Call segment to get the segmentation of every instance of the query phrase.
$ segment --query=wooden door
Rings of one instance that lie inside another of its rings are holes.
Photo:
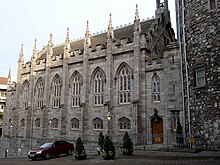
[[[152,126],[152,143],[155,144],[162,144],[163,142],[163,120],[161,118],[157,118],[157,120],[153,119],[151,122]]]

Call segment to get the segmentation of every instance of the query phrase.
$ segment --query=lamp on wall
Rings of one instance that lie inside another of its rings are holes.
[[[112,118],[112,113],[109,111],[108,110],[107,117],[107,118],[109,122]]]

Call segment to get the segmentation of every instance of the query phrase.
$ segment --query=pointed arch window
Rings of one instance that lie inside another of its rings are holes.
[[[101,120],[101,119],[97,117],[97,119],[96,117],[93,121],[93,129],[98,130],[103,129],[103,120]]]
[[[21,128],[24,128],[25,126],[25,119],[23,119],[25,118],[21,119]]]
[[[153,102],[160,102],[161,99],[160,94],[160,80],[158,75],[157,74],[154,74],[153,78],[152,76],[152,96]]]
[[[102,105],[104,101],[104,91],[105,77],[101,71],[99,70],[95,73],[94,78],[94,105]]]
[[[124,103],[130,103],[131,99],[131,73],[128,67],[126,66],[125,66],[120,70],[119,77],[119,103],[123,104]]]
[[[71,100],[72,98],[71,104],[72,102],[72,107],[78,107],[80,106],[80,102],[81,86],[81,77],[79,73],[75,74],[71,80],[70,86],[71,88]]]
[[[40,118],[37,118],[35,121],[35,127],[39,128],[40,126]]]
[[[119,119],[119,129],[122,130],[130,130],[131,128],[131,122],[128,118],[124,117],[123,117]]]
[[[53,104],[53,108],[59,108],[60,106],[61,93],[61,89],[62,85],[61,82],[61,78],[58,76],[56,76],[53,81],[52,88],[53,92],[53,96],[52,100]]]
[[[70,123],[71,129],[79,129],[79,120],[76,118],[72,118],[74,119],[71,119]]]
[[[25,110],[28,106],[29,91],[29,84],[26,80],[26,82],[24,82],[22,90],[22,99],[23,107]]]
[[[51,122],[51,125],[52,129],[57,129],[58,127],[58,119],[54,118]]]
[[[36,93],[35,94],[36,108],[42,108],[43,107],[44,93],[44,81],[40,78],[37,83],[36,86],[35,91]]]

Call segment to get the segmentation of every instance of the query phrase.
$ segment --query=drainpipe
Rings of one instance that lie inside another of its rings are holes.
[[[189,81],[188,66],[187,56],[186,47],[185,28],[185,7],[184,0],[182,0],[182,7],[181,5],[182,11],[182,30],[183,46],[183,50],[182,49],[181,37],[180,32],[180,22],[178,22],[179,33],[178,33],[180,49],[181,56],[184,57],[185,69],[186,83],[187,101],[187,107],[188,123],[189,130],[188,135],[191,136],[191,117],[190,102],[189,93],[190,95],[189,89],[189,85],[190,85]],[[183,95],[183,102],[184,118],[185,120],[185,114],[186,116],[185,109],[185,101],[184,92]],[[181,71],[182,77],[182,90],[184,89],[183,74]],[[183,63],[182,65],[183,60],[181,57],[181,67],[183,70]],[[177,4],[178,9],[180,9],[179,2]],[[178,18],[180,18],[179,11],[178,13]],[[183,56],[182,54],[182,50],[183,52]],[[186,132],[185,130],[185,134],[186,136]],[[185,122],[184,125],[186,125]]]

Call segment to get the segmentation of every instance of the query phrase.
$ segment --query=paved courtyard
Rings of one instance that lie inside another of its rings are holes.
[[[0,159],[0,164],[3,165],[38,165],[87,165],[85,164],[94,165],[112,165],[110,164],[119,165],[135,164],[142,165],[173,165],[180,164],[193,165],[197,164],[202,165],[219,165],[220,163],[220,152],[209,152],[189,153],[171,152],[149,151],[135,151],[133,155],[131,156],[124,156],[120,154],[117,154],[115,159],[113,160],[104,160],[98,155],[94,153],[92,154],[88,154],[88,158],[85,160],[79,161],[75,160],[73,156],[61,156],[61,157],[48,160],[44,160],[32,161],[27,158],[18,158],[4,159]]]

